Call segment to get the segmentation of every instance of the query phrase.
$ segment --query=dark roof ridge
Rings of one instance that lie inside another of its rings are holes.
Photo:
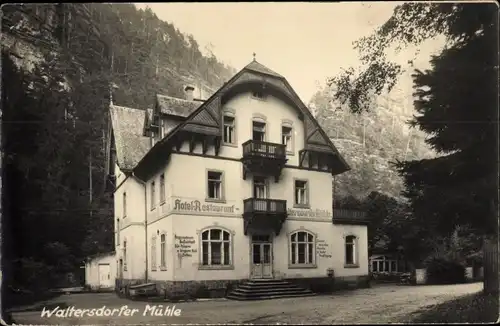
[[[125,106],[113,104],[110,104],[110,107],[113,107],[126,109],[137,110],[146,111],[147,109],[138,108],[134,107]]]

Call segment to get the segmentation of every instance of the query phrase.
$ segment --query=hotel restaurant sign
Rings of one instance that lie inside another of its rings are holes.
[[[239,209],[234,206],[236,205],[227,205],[212,203],[205,203],[198,200],[194,200],[190,201],[186,200],[176,199],[174,202],[173,210],[179,212],[186,212],[195,214],[210,213],[221,213],[232,214],[236,213]]]
[[[173,212],[181,212],[199,215],[206,214],[215,214],[219,213],[226,214],[235,214],[239,213],[239,208],[234,205],[203,202],[199,200],[191,200],[175,199],[173,207]],[[314,209],[316,210],[310,209],[299,210],[293,209],[288,209],[287,212],[289,217],[301,217],[324,218],[331,218],[332,214],[329,210]]]
[[[329,218],[333,217],[331,212],[327,210],[317,209],[308,209],[300,210],[288,209],[287,212],[289,217],[302,217],[323,218]]]

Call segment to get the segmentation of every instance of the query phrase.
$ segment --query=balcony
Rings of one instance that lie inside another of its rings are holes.
[[[268,234],[274,232],[278,235],[284,222],[287,217],[287,213],[286,200],[261,199],[255,198],[244,199],[244,211],[243,215],[244,221],[244,234],[251,233],[261,233]]]
[[[367,216],[366,212],[362,211],[347,209],[333,209],[333,215],[332,222],[335,224],[340,224],[361,225],[365,225],[369,224],[369,220]]]
[[[254,140],[249,140],[243,144],[243,155],[242,159],[243,167],[243,178],[245,181],[248,172],[255,174],[267,176],[274,176],[277,183],[278,182],[283,168],[287,160],[286,157],[286,149],[285,145],[281,144],[267,142]]]

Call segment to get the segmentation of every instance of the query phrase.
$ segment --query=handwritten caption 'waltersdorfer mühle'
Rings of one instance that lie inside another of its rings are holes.
[[[131,317],[140,314],[143,316],[174,317],[179,317],[182,313],[180,308],[176,308],[176,306],[151,305],[147,304],[143,309],[130,309],[127,305],[116,308],[110,308],[103,306],[99,308],[85,309],[78,309],[73,306],[62,308],[58,306],[53,309],[46,309],[44,306],[40,317],[48,318],[52,317],[63,318],[70,318],[101,317]]]

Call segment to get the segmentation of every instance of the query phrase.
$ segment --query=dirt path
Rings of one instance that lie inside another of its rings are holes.
[[[294,323],[333,324],[384,323],[392,323],[404,320],[411,314],[424,307],[440,303],[482,290],[482,282],[473,284],[438,286],[405,286],[387,285],[324,296],[245,302],[222,300],[175,303],[175,309],[181,309],[180,316],[151,316],[149,311],[144,315],[148,303],[131,301],[118,298],[112,294],[80,294],[63,296],[51,302],[52,310],[55,304],[73,306],[78,309],[99,308],[104,307],[112,309],[126,305],[131,309],[139,309],[133,316],[76,318],[72,317],[41,317],[41,311],[13,313],[14,321],[19,324],[55,324],[64,325],[87,324],[152,324],[219,323]],[[163,307],[174,307],[173,303],[162,303]],[[149,303],[150,306],[161,303]]]

